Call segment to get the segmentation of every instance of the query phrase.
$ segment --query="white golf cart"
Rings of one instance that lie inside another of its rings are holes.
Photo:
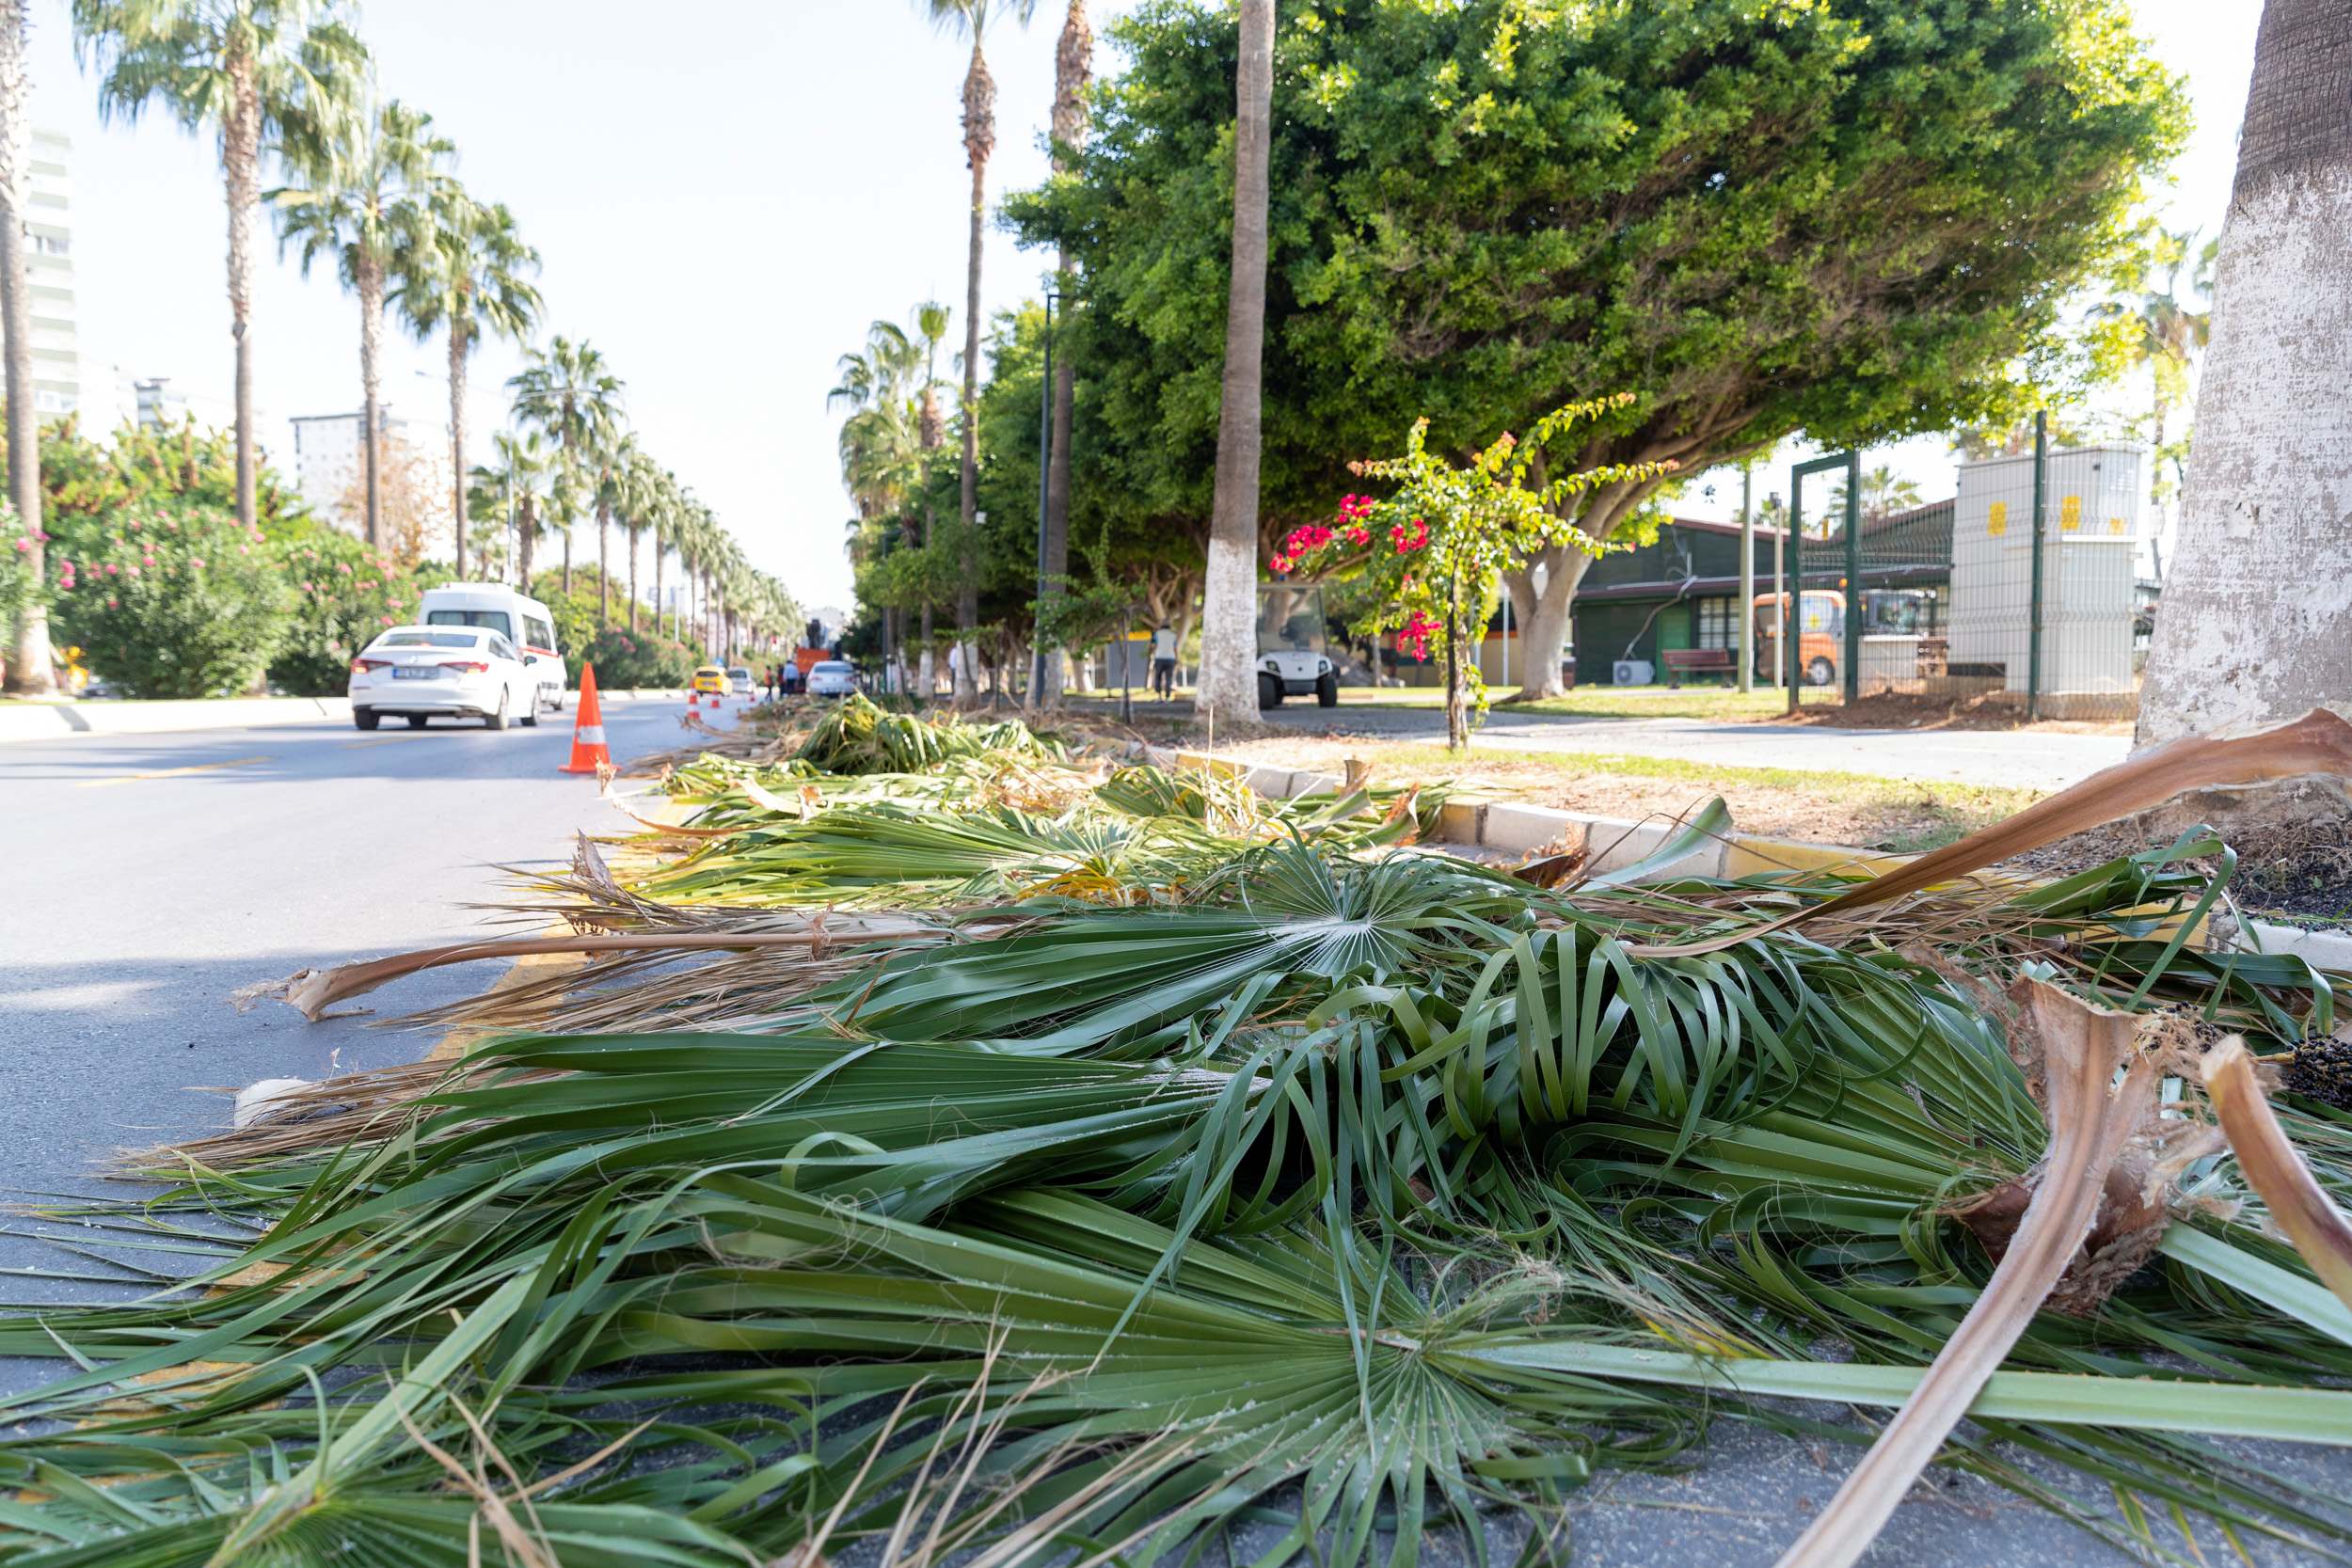
[[[1320,706],[1337,706],[1339,700],[1337,671],[1327,651],[1325,610],[1321,587],[1314,585],[1268,584],[1259,587],[1257,637],[1259,708],[1279,707],[1285,696],[1314,695]]]

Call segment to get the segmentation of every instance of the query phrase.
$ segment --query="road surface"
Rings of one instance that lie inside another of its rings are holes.
[[[480,927],[462,905],[501,892],[500,864],[561,862],[576,828],[624,828],[591,780],[558,773],[569,741],[568,717],[532,730],[405,729],[368,735],[321,723],[141,737],[80,736],[0,746],[0,849],[8,895],[0,902],[0,1048],[9,1065],[0,1163],[17,1192],[91,1192],[109,1154],[227,1125],[228,1100],[200,1090],[282,1076],[312,1077],[419,1056],[433,1037],[344,1019],[313,1025],[276,1002],[238,1013],[229,994],[258,980],[466,936]],[[1575,1561],[1614,1568],[1766,1568],[1834,1490],[1854,1449],[1798,1444],[1726,1420],[1683,1475],[1615,1475],[1567,1499]],[[1868,1562],[1876,1568],[2042,1567],[2124,1562],[2088,1537],[1982,1481],[1939,1475],[1904,1504]],[[605,726],[619,758],[681,743],[678,702],[610,705]],[[394,1015],[473,993],[496,979],[497,965],[473,965],[418,975],[373,998]],[[2268,1467],[2349,1494],[2337,1452],[2271,1446]],[[1633,747],[1591,737],[1660,727],[1536,720],[1521,725],[1550,745]],[[90,1300],[96,1286],[0,1275],[0,1302]],[[0,1237],[0,1269],[60,1264],[56,1247],[23,1233]],[[1816,737],[1852,744],[1852,732],[1751,730],[1783,762]],[[0,1362],[0,1391],[20,1391],[56,1372],[56,1365]],[[1505,1515],[1489,1542],[1495,1560],[1509,1560],[1522,1530]],[[1455,1544],[1432,1540],[1427,1560],[1438,1568],[1467,1568]],[[2277,1566],[2314,1560],[2255,1543],[2256,1561]],[[16,1228],[72,1243],[72,1227],[19,1220]],[[1936,747],[1973,748],[1987,736],[1937,736]],[[1284,722],[1319,718],[1293,708]]]

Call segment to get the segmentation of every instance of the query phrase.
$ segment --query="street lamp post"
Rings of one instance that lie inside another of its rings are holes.
[[[1055,309],[1061,296],[1050,290],[1044,295],[1043,372],[1041,388],[1040,492],[1037,536],[1037,588],[1033,617],[1033,653],[1028,699],[1033,706],[1042,702],[1046,652],[1041,621],[1048,591],[1047,517],[1052,460],[1052,404],[1054,382],[1053,353],[1053,326]]]

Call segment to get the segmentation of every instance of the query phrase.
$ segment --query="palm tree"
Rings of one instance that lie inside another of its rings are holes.
[[[910,545],[919,545],[929,532],[909,505],[945,436],[936,392],[935,356],[950,322],[947,309],[932,301],[916,306],[913,334],[885,320],[872,323],[865,350],[840,356],[840,381],[828,396],[829,406],[851,408],[838,439],[844,483],[864,520],[896,517]],[[920,609],[925,689],[929,692],[931,608],[927,600]]]
[[[542,506],[552,464],[539,433],[501,431],[492,436],[494,462],[471,469],[473,506],[485,515],[494,515],[511,530],[516,543],[516,572],[522,591],[530,593],[536,543],[545,526]]]
[[[542,429],[560,451],[563,483],[556,493],[564,528],[565,592],[569,592],[570,526],[580,499],[599,489],[603,468],[601,456],[614,439],[621,420],[623,383],[607,369],[602,355],[584,340],[576,343],[559,335],[543,349],[532,351],[526,368],[509,380],[516,415]],[[610,625],[609,573],[600,590],[600,624]],[[598,496],[601,565],[606,553],[603,532],[607,520]]]
[[[2344,586],[2346,453],[2352,453],[2352,336],[2344,330],[2344,303],[2352,293],[2352,126],[2343,111],[2352,97],[2352,43],[2340,0],[2267,0],[2259,26],[2234,181],[2214,278],[2210,353],[2197,390],[2193,449],[2177,544],[2156,622],[2135,738],[2145,747],[2187,735],[2285,721],[2318,705],[2342,709],[2352,688],[2352,596]],[[2340,811],[2312,815],[2315,793],[2257,789],[2235,811],[2208,797],[2223,826],[2293,827],[2296,843],[2316,843],[2342,822]]]
[[[2185,451],[2167,453],[2168,422],[2171,409],[2187,392],[2190,364],[2209,341],[2211,311],[2192,309],[2184,297],[2180,279],[2197,239],[2196,230],[2171,231],[2155,225],[2149,245],[2151,287],[2145,288],[2134,298],[2106,301],[2092,309],[2092,318],[2122,324],[2129,337],[2128,354],[2132,364],[2147,366],[2153,382],[2150,499],[2159,509],[2184,479]],[[2216,238],[2197,250],[2188,286],[2198,294],[2209,295],[2219,242]],[[2163,465],[2169,454],[2174,469],[2170,486],[2164,481]]]
[[[1043,524],[1042,593],[1050,598],[1062,595],[1067,570],[1075,362],[1065,353],[1057,363],[1050,427],[1051,451],[1047,473]],[[1069,0],[1056,55],[1056,91],[1051,122],[1054,168],[1065,173],[1084,143],[1089,128],[1086,92],[1091,76],[1092,38],[1084,0]],[[1046,705],[1059,699],[1064,670],[1059,655],[1039,661],[1042,678],[1029,699],[1033,706]],[[1066,248],[1057,258],[1057,287],[1065,318],[1073,301],[1073,271]]]
[[[627,459],[617,470],[616,509],[628,545],[628,629],[633,634],[639,630],[638,561],[640,541],[658,506],[663,474],[658,465],[631,441]]]
[[[368,53],[347,24],[342,0],[72,0],[77,58],[100,62],[102,116],[132,119],[158,100],[188,129],[217,128],[229,217],[228,282],[234,341],[237,506],[241,524],[255,524],[258,461],[253,412],[252,219],[260,198],[262,160],[291,125],[327,140],[330,126],[351,114]]]
[[[56,689],[43,590],[46,578],[37,411],[32,382],[32,339],[24,239],[24,215],[19,204],[25,183],[29,136],[30,90],[26,71],[28,0],[7,0],[0,8],[0,341],[5,342],[6,448],[10,495],[27,546],[25,562],[33,586],[17,615],[8,660],[8,689],[31,694],[47,694]]]
[[[519,239],[512,213],[503,203],[483,204],[472,199],[453,179],[438,181],[419,220],[403,226],[394,263],[393,302],[419,342],[446,330],[452,473],[462,477],[454,487],[455,573],[465,577],[468,528],[466,475],[467,368],[475,344],[491,335],[520,342],[529,337],[541,307],[540,295],[528,277],[539,269],[539,252]]]
[[[339,122],[325,135],[308,134],[289,140],[287,157],[297,183],[268,193],[280,216],[281,246],[297,245],[306,277],[318,256],[333,255],[341,279],[358,297],[361,319],[362,437],[366,538],[373,550],[385,547],[381,495],[380,352],[383,313],[394,259],[406,230],[410,245],[427,212],[437,162],[454,155],[454,144],[433,133],[431,116],[392,100],[363,119]]]
[[[962,648],[956,681],[956,698],[963,702],[977,696],[973,635],[977,626],[977,565],[976,544],[978,462],[977,377],[980,359],[980,304],[986,169],[995,145],[994,86],[984,56],[985,36],[992,21],[1008,13],[1025,26],[1034,11],[1036,0],[917,0],[937,27],[970,37],[971,55],[962,89],[963,140],[971,176],[964,361],[961,403],[962,455],[961,488],[961,554],[957,610],[959,641]]]
[[[1235,179],[1229,305],[1211,533],[1207,554],[1199,708],[1214,721],[1246,724],[1257,721],[1256,606],[1263,343],[1267,262],[1274,0],[1242,0],[1236,87]]]

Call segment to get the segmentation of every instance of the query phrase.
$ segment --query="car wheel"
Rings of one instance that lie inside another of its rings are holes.
[[[492,731],[502,731],[508,727],[509,692],[502,690],[497,712],[486,717],[484,721],[485,728]]]
[[[405,717],[406,724],[413,730],[421,730],[426,727],[427,716],[421,714],[410,714]]]
[[[375,731],[380,726],[381,715],[370,708],[354,707],[353,718],[356,728],[362,731]]]
[[[550,712],[560,714],[564,710],[566,692],[564,688],[557,688],[553,696],[548,705]]]
[[[1339,686],[1335,673],[1327,672],[1317,680],[1316,693],[1318,705],[1323,707],[1333,707],[1339,705]]]
[[[534,728],[538,726],[540,718],[534,691],[524,703],[523,710],[518,721],[521,726]]]
[[[1277,677],[1262,673],[1258,676],[1258,705],[1261,710],[1278,707],[1281,705],[1283,697],[1282,683]]]
[[[1828,657],[1817,657],[1807,664],[1806,674],[1808,684],[1818,687],[1827,687],[1836,680],[1836,667]]]

